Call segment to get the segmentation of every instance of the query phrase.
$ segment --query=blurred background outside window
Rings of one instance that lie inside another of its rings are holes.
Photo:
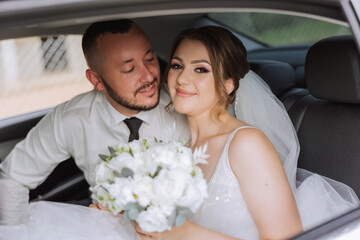
[[[223,25],[227,26],[233,30],[258,42],[267,46],[280,46],[296,44],[302,44],[313,43],[321,39],[332,36],[351,34],[349,27],[338,23],[325,21],[325,19],[315,19],[307,17],[274,13],[252,12],[227,12],[223,13],[211,13],[207,16]]]
[[[0,41],[0,81],[1,85],[0,92],[0,119],[1,119],[51,107],[68,100],[74,96],[92,89],[92,85],[88,82],[85,76],[86,65],[81,48],[81,36],[71,35],[66,36],[60,35],[61,36],[34,37],[4,40]]]

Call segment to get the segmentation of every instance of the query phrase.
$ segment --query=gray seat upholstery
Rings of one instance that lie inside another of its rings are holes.
[[[253,71],[263,79],[269,86],[273,93],[277,96],[279,96],[296,85],[295,72],[291,65],[287,63],[278,61],[270,60],[249,60],[250,67],[252,71]]]
[[[350,186],[360,197],[360,57],[355,44],[351,36],[330,37],[315,43],[309,50],[306,59],[305,69],[306,83],[309,89],[292,89],[286,93],[281,98],[292,120],[298,134],[300,145],[299,167],[306,169],[342,182]]]

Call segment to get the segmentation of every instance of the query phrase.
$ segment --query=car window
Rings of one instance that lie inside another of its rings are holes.
[[[331,22],[299,16],[274,13],[248,12],[237,12],[231,13],[228,12],[224,13],[212,13],[208,14],[208,17],[215,21],[227,26],[240,34],[247,36],[265,45],[272,46],[278,46],[296,44],[312,43],[321,39],[331,36],[351,34],[351,32],[348,26],[338,24],[338,23]]]
[[[0,41],[0,80],[1,84],[0,93],[0,119],[4,119],[9,117],[47,108],[52,107],[69,99],[78,94],[92,89],[91,84],[86,80],[85,75],[86,64],[83,55],[81,47],[81,35],[61,35],[59,36],[48,36],[13,39],[4,40]]]

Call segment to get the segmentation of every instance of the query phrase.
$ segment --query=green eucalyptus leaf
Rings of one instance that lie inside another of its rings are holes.
[[[138,210],[140,212],[144,210],[145,210],[145,208],[141,206],[138,202],[131,202],[127,204],[124,208],[124,210],[128,210],[127,211],[131,209],[135,209],[134,208]]]
[[[133,208],[137,208],[138,203],[134,202],[131,202],[127,204],[124,208],[124,210],[128,210]]]
[[[157,175],[158,177],[158,175],[162,168],[163,167],[159,166],[152,177],[153,178],[155,178]]]
[[[113,171],[114,176],[117,177],[123,177],[123,175],[117,171]]]
[[[139,214],[139,210],[136,208],[131,208],[133,209],[129,209],[128,212],[127,210],[129,218],[132,220],[136,220]]]
[[[179,212],[186,215],[186,214],[191,213],[191,211],[189,207],[177,207],[177,212]]]
[[[124,167],[121,171],[122,178],[123,177],[132,177],[134,174],[134,172],[129,168]]]
[[[175,224],[175,222],[177,211],[174,209],[168,218],[168,225],[171,226]]]
[[[108,158],[109,156],[102,154],[97,155],[99,156],[101,160],[108,162],[110,160]]]
[[[109,146],[108,147],[109,151],[111,154],[112,156],[116,151],[113,147]]]
[[[130,217],[127,210],[125,210],[123,214],[124,218],[128,221],[131,221]]]
[[[182,212],[178,212],[178,213],[175,219],[175,226],[181,226],[185,223],[186,219],[186,214]]]

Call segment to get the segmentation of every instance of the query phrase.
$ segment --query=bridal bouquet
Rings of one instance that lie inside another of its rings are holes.
[[[129,143],[121,143],[118,147],[114,148],[109,147],[110,155],[99,155],[102,160],[96,168],[96,184],[92,190],[94,199],[103,205],[108,207],[113,214],[123,213],[124,217],[129,220],[135,220],[144,231],[149,232],[161,232],[166,230],[170,230],[173,225],[180,226],[185,222],[187,213],[195,213],[204,200],[208,197],[207,190],[207,184],[203,177],[202,170],[196,165],[199,163],[206,163],[206,145],[202,148],[197,148],[193,154],[190,148],[185,147],[183,143],[175,141],[167,143],[160,142],[155,139],[143,139],[133,141]]]

